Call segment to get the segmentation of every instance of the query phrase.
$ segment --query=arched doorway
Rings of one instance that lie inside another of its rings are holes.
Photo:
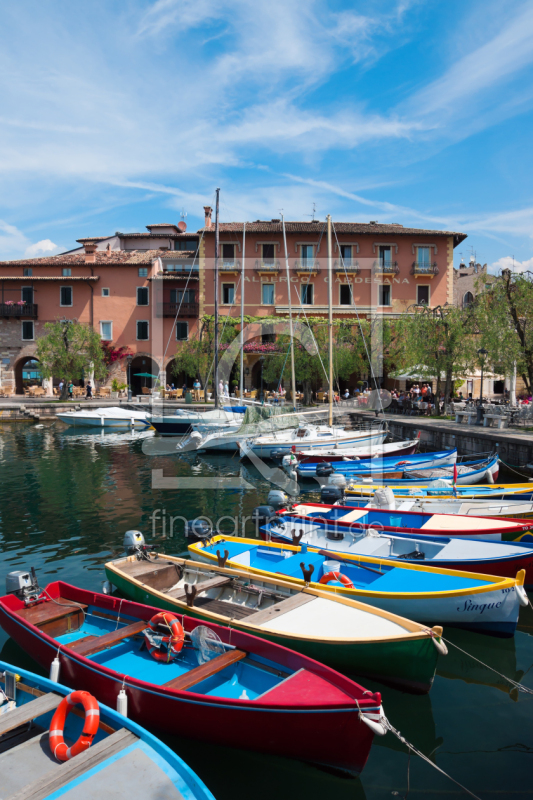
[[[159,368],[156,362],[151,357],[142,355],[134,358],[131,365],[131,381],[132,393],[134,396],[143,394],[143,387],[150,389],[156,382],[154,378],[145,376],[159,376]]]
[[[40,369],[40,362],[31,356],[19,360],[15,366],[15,378],[16,394],[24,394],[24,388],[42,384],[42,375]]]

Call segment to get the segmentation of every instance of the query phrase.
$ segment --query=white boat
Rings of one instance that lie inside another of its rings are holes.
[[[405,498],[397,497],[394,508],[400,511],[411,511],[430,514],[447,514],[467,516],[494,517],[533,517],[533,502],[529,501],[525,502],[509,500],[488,500],[480,499],[464,500],[459,497],[455,499],[423,498]],[[374,500],[363,499],[358,501],[355,497],[350,496],[349,501],[350,506],[354,506],[362,508],[383,508]]]
[[[368,431],[350,431],[339,426],[319,425],[300,423],[298,428],[281,430],[268,434],[248,439],[241,448],[241,452],[246,455],[250,449],[257,457],[271,458],[273,453],[279,454],[285,448],[287,453],[312,450],[316,448],[333,447],[341,449],[351,449],[355,447],[366,446],[383,443],[387,435],[387,430],[379,429]]]
[[[130,429],[145,429],[151,427],[150,416],[147,412],[137,411],[133,411],[127,408],[117,407],[111,407],[107,408],[100,408],[69,412],[61,412],[57,414],[57,418],[68,425],[88,427],[104,427]]]
[[[296,453],[298,463],[312,462],[317,463],[332,463],[339,460],[346,461],[354,459],[362,460],[396,456],[410,455],[415,453],[419,444],[419,438],[397,442],[392,442],[384,444],[359,445],[353,448],[323,447],[317,447],[312,450],[301,450]]]
[[[181,409],[177,409],[174,414],[160,416],[153,414],[150,419],[152,425],[159,434],[165,436],[173,436],[186,434],[193,430],[207,431],[212,430],[226,429],[228,424],[235,430],[239,428],[243,420],[244,406],[238,407],[227,406],[223,408],[202,412]]]

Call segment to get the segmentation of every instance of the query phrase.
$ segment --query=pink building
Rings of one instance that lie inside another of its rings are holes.
[[[146,233],[132,233],[78,240],[81,247],[59,256],[0,263],[0,385],[21,393],[24,381],[39,366],[33,362],[37,338],[44,333],[45,322],[70,317],[91,325],[115,347],[127,346],[135,356],[131,372],[165,373],[174,355],[177,342],[196,336],[200,318],[214,313],[215,228],[210,207],[205,207],[205,226],[197,232],[186,232],[184,223],[149,225]],[[400,225],[371,223],[334,223],[333,272],[333,314],[340,319],[354,317],[354,302],[361,317],[379,313],[394,317],[405,312],[414,304],[443,305],[454,301],[453,250],[467,234],[444,231],[412,229]],[[247,222],[245,248],[243,253],[244,223],[220,223],[219,298],[221,315],[238,316],[244,286],[244,310],[247,315],[284,318],[288,312],[287,276],[281,220]],[[327,239],[323,221],[286,223],[292,308],[311,316],[327,315],[328,295]],[[247,353],[248,386],[258,357]],[[125,362],[119,362],[120,378],[125,382]],[[132,379],[133,391],[140,391],[141,380]],[[175,380],[168,370],[167,382]]]

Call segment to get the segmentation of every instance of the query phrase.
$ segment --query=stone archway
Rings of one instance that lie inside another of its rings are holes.
[[[42,376],[40,372],[39,362],[34,356],[28,356],[20,359],[15,365],[14,371],[15,381],[15,390],[17,395],[24,395],[24,387],[31,385],[42,385]]]
[[[141,355],[136,356],[133,360],[131,366],[131,383],[132,393],[134,396],[143,394],[143,387],[151,389],[155,382],[153,378],[139,377],[139,373],[145,373],[156,376],[159,376],[159,367],[156,361],[148,355]]]

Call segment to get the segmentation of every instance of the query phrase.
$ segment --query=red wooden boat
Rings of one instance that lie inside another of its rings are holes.
[[[150,654],[151,646],[146,648],[144,631],[158,610],[152,607],[84,590],[59,581],[49,585],[32,604],[19,592],[0,597],[0,621],[6,632],[46,669],[59,657],[61,683],[90,691],[102,702],[115,708],[120,690],[124,688],[128,699],[128,716],[144,726],[165,733],[300,759],[359,773],[367,761],[374,733],[384,733],[380,694],[367,691],[343,675],[296,652],[242,632],[184,616],[179,618],[185,633],[185,647],[175,658],[157,662]],[[206,636],[217,635],[211,645],[205,640]],[[295,602],[304,602],[304,595],[298,594]]]

